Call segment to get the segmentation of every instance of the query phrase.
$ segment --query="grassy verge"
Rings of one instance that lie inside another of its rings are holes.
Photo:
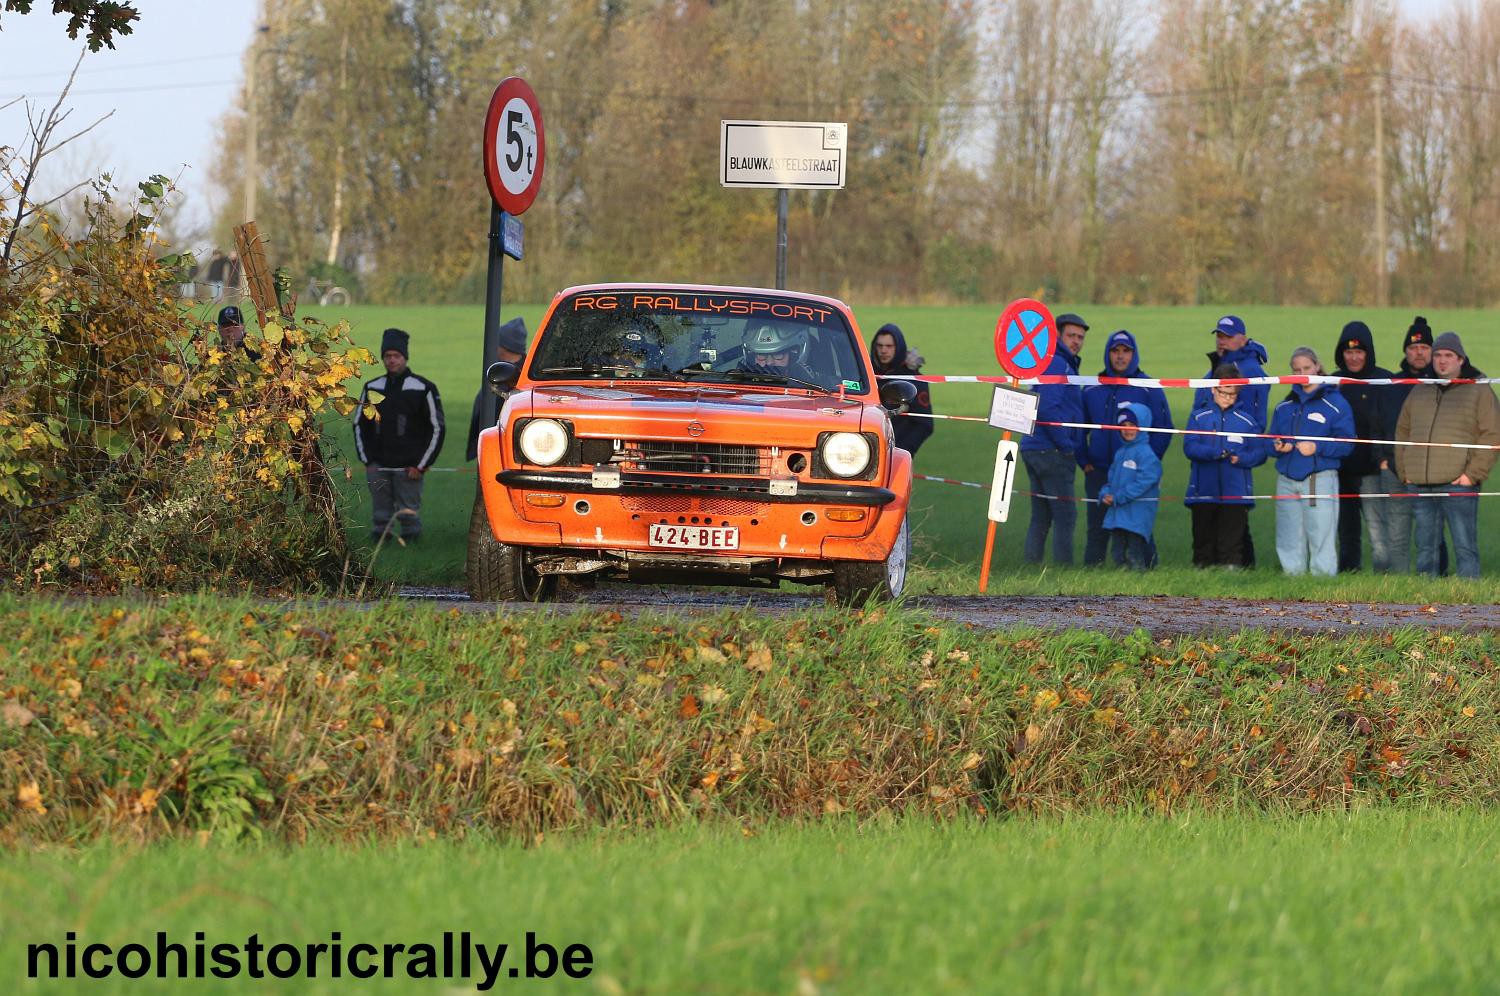
[[[745,821],[886,813],[985,814],[1195,806],[1307,810],[1371,806],[1395,800],[1484,805],[1500,798],[1500,681],[1493,638],[1407,631],[1359,638],[1287,640],[1270,633],[1158,642],[1141,633],[1119,640],[1092,633],[976,632],[905,610],[767,618],[745,611],[693,620],[576,613],[565,617],[415,613],[400,603],[361,609],[274,606],[207,598],[115,607],[0,598],[0,842],[67,842],[194,833],[293,840],[531,832],[558,827],[652,825],[704,819]]]
[[[165,847],[138,851],[109,848],[10,856],[1,870],[0,964],[10,980],[23,977],[26,942],[61,942],[64,931],[117,946],[165,931],[188,945],[200,930],[209,942],[319,943],[339,930],[345,943],[439,943],[442,930],[471,930],[478,941],[522,945],[526,930],[553,944],[586,943],[593,956],[593,974],[575,990],[606,993],[1187,992],[1446,993],[1488,991],[1500,966],[1490,928],[1500,903],[1500,822],[1492,813],[1383,812],[1298,819],[1122,816],[977,824],[967,821],[773,828],[747,837],[733,827],[684,828],[650,834],[550,837],[538,846],[480,844],[301,849]],[[409,991],[414,983],[403,975],[394,981],[289,983],[241,980],[214,986],[227,991]],[[90,992],[157,991],[164,983],[114,978],[90,984]],[[21,991],[65,991],[77,983],[58,982]]]

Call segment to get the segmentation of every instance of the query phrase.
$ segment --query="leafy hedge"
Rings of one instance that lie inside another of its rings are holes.
[[[81,238],[68,237],[43,214],[19,233],[0,224],[0,234],[17,240],[12,266],[0,273],[0,576],[20,587],[195,587],[209,580],[223,584],[295,585],[336,577],[347,565],[347,550],[335,516],[331,482],[318,452],[316,426],[330,412],[348,415],[356,405],[343,386],[372,356],[349,341],[346,327],[307,322],[251,326],[245,351],[224,346],[214,326],[196,320],[174,297],[185,257],[169,254],[153,233],[164,181],[153,177],[130,206],[117,203],[108,185],[94,185]]]
[[[658,824],[688,819],[816,819],[828,814],[1050,812],[1120,808],[1247,807],[1302,811],[1407,802],[1486,806],[1500,800],[1500,683],[1493,637],[1406,632],[1357,638],[1286,639],[1266,633],[1154,642],[1142,632],[1123,641],[1086,633],[977,632],[905,611],[770,618],[745,611],[694,621],[597,613],[461,615],[390,602],[367,607],[300,607],[218,599],[64,605],[0,597],[0,842],[76,841],[104,836],[153,837],[185,833],[260,834],[290,840],[525,831],[565,826]]]

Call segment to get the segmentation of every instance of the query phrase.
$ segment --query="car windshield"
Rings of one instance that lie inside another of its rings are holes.
[[[750,294],[645,289],[574,294],[557,305],[531,361],[528,374],[533,380],[620,379],[682,380],[694,382],[756,383],[859,392],[867,390],[869,375],[846,319],[838,309],[815,301]]]

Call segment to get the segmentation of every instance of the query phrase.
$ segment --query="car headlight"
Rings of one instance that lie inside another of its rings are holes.
[[[820,453],[822,462],[829,472],[838,477],[849,478],[861,475],[868,469],[872,456],[871,444],[862,434],[848,432],[836,432],[828,435],[823,442]]]
[[[550,466],[561,461],[569,449],[569,433],[562,423],[552,419],[534,419],[526,424],[519,433],[518,444],[522,455],[528,463],[544,466]]]

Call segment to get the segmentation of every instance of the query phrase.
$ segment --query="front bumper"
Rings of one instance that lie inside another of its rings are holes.
[[[596,487],[591,472],[506,470],[496,474],[496,482],[514,489],[560,492],[574,494],[679,496],[730,499],[778,504],[830,504],[876,507],[888,505],[896,499],[895,492],[883,487],[799,482],[794,494],[773,494],[768,480],[759,478],[637,473],[621,473],[617,487]]]
[[[490,428],[480,435],[480,482],[493,535],[501,542],[532,548],[536,552],[589,556],[617,554],[660,555],[666,552],[649,545],[647,532],[652,523],[727,525],[740,528],[740,548],[732,552],[680,552],[674,558],[727,567],[737,558],[770,558],[790,569],[796,562],[845,560],[879,561],[888,556],[907,513],[911,487],[911,455],[896,448],[885,486],[798,481],[796,495],[772,494],[768,478],[620,473],[617,486],[595,488],[591,471],[501,469],[498,431]],[[526,497],[540,493],[565,494],[570,498],[563,507],[541,509],[527,504]],[[859,521],[831,521],[823,513],[836,505],[866,511]]]

